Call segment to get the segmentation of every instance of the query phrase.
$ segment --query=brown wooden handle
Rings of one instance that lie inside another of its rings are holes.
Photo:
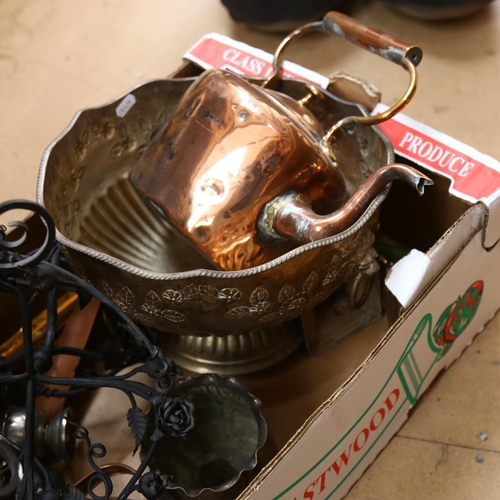
[[[58,341],[58,345],[83,349],[87,342],[100,306],[100,302],[93,297],[92,300],[82,309],[76,304],[66,325]],[[69,378],[74,376],[75,370],[80,360],[79,356],[74,356],[67,354],[60,354],[53,357],[53,363],[52,367],[45,375],[58,378]],[[51,421],[57,414],[63,410],[65,399],[56,397],[48,398],[44,396],[38,396],[36,399],[36,408],[47,420]],[[66,391],[68,387],[58,385],[46,384],[46,387]]]
[[[380,30],[369,27],[352,18],[341,13],[332,11],[325,15],[322,22],[322,28],[326,33],[333,34],[356,45],[399,65],[403,65],[403,59],[407,58],[415,67],[421,62],[423,54],[420,47],[410,44],[403,40]]]

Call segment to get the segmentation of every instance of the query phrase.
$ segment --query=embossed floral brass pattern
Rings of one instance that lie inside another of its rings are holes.
[[[230,273],[206,271],[206,276],[173,275],[168,281],[130,274],[124,274],[117,267],[104,262],[91,261],[87,262],[74,259],[75,253],[72,248],[66,247],[76,271],[96,278],[92,283],[113,300],[116,305],[137,321],[164,331],[183,334],[199,333],[220,335],[254,330],[256,326],[270,327],[295,318],[324,299],[357,272],[357,267],[374,241],[374,230],[378,224],[378,216],[376,212],[360,229],[344,240],[309,250],[255,275],[221,278]],[[108,279],[98,278],[97,268]],[[315,269],[310,271],[313,262]]]

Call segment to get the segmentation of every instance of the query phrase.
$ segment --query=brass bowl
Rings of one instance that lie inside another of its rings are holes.
[[[357,271],[357,267],[374,241],[380,205],[388,193],[388,188],[375,198],[361,217],[348,229],[335,236],[301,246],[265,264],[239,271],[217,271],[177,235],[133,188],[128,177],[158,129],[192,83],[193,79],[165,79],[145,83],[128,92],[136,101],[123,117],[117,115],[117,106],[123,102],[124,96],[105,105],[80,111],[61,135],[47,147],[42,159],[37,190],[37,201],[46,207],[55,220],[58,241],[77,272],[109,297],[134,320],[163,331],[186,335],[198,334],[225,335],[242,333],[274,326],[297,317],[323,300]],[[377,127],[357,125],[333,144],[334,148],[350,196],[373,171],[394,161],[393,148]],[[313,100],[308,107],[326,130],[345,116],[366,116],[367,112],[361,106],[341,100],[323,90],[324,99]],[[306,83],[295,80],[283,80],[280,91],[298,100],[309,92]]]

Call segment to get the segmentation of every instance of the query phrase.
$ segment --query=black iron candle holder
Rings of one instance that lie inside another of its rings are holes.
[[[4,465],[0,470],[0,499],[11,498],[14,492],[18,500],[84,500],[85,493],[95,500],[109,500],[114,487],[108,469],[100,467],[94,460],[106,456],[106,447],[100,443],[92,443],[87,429],[74,422],[68,421],[76,438],[86,442],[88,461],[95,473],[86,484],[86,493],[69,484],[57,484],[49,470],[41,461],[35,448],[35,398],[40,395],[58,398],[68,398],[89,390],[106,387],[121,391],[127,395],[131,405],[127,416],[128,422],[135,439],[135,451],[146,438],[153,444],[139,466],[117,498],[123,500],[136,490],[148,499],[157,499],[169,484],[171,478],[153,471],[144,473],[159,441],[163,436],[184,437],[194,425],[192,402],[171,395],[176,383],[183,378],[181,370],[152,343],[146,331],[134,323],[105,295],[64,267],[64,259],[55,240],[55,227],[51,217],[42,206],[22,199],[0,203],[0,215],[12,210],[28,210],[41,218],[45,227],[45,240],[32,251],[22,253],[31,236],[26,222],[14,221],[9,224],[20,236],[14,241],[8,236],[6,226],[0,226],[0,291],[16,295],[20,305],[24,350],[21,354],[6,358],[0,358],[0,385],[2,393],[1,401],[9,400],[7,396],[12,389],[25,391],[26,420],[24,445],[20,450],[6,439],[1,440],[0,455]],[[57,295],[62,291],[78,293],[81,308],[85,307],[93,297],[115,313],[123,334],[121,346],[113,353],[104,349],[94,351],[55,345],[57,322]],[[88,372],[72,377],[55,377],[47,375],[55,354],[66,354],[114,366],[103,375]],[[47,311],[47,329],[44,343],[36,348],[33,344],[32,333],[33,308],[35,301],[45,300]],[[147,418],[137,404],[137,397],[149,402],[154,420],[154,430],[147,435]],[[154,388],[130,378],[142,371],[155,380]],[[105,495],[98,496],[93,489],[98,482],[105,485]],[[139,361],[141,364],[118,376],[119,371]],[[46,384],[62,386],[62,390],[46,388]]]

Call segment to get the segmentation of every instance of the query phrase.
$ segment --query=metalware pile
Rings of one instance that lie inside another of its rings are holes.
[[[264,81],[249,80],[225,70],[208,70],[197,78],[156,80],[142,85],[107,105],[82,111],[46,151],[42,160],[36,203],[13,201],[0,204],[0,214],[19,208],[35,214],[28,222],[11,222],[12,232],[0,227],[0,292],[16,297],[21,327],[0,345],[0,498],[36,499],[127,499],[134,491],[146,498],[235,499],[257,473],[257,453],[268,437],[260,401],[232,376],[257,371],[282,361],[302,343],[305,335],[311,356],[319,354],[313,347],[316,333],[307,331],[306,314],[331,297],[348,304],[350,327],[362,328],[362,310],[377,291],[379,265],[373,248],[382,204],[394,180],[403,180],[421,194],[431,179],[409,166],[394,163],[393,147],[375,125],[392,117],[407,104],[415,92],[421,49],[362,25],[342,14],[330,12],[321,20],[293,31],[276,50],[273,75]],[[281,77],[282,54],[294,39],[313,31],[335,34],[398,64],[410,74],[410,86],[401,100],[382,114],[371,116],[361,104],[348,102],[310,83]],[[106,444],[95,442],[77,417],[82,398],[99,388],[111,388],[128,396],[127,420],[141,458],[139,468],[106,462]],[[71,485],[62,476],[60,463],[72,459],[76,445],[85,452],[91,472]],[[122,490],[114,493],[112,475],[130,475]],[[182,368],[203,374],[184,379]]]

